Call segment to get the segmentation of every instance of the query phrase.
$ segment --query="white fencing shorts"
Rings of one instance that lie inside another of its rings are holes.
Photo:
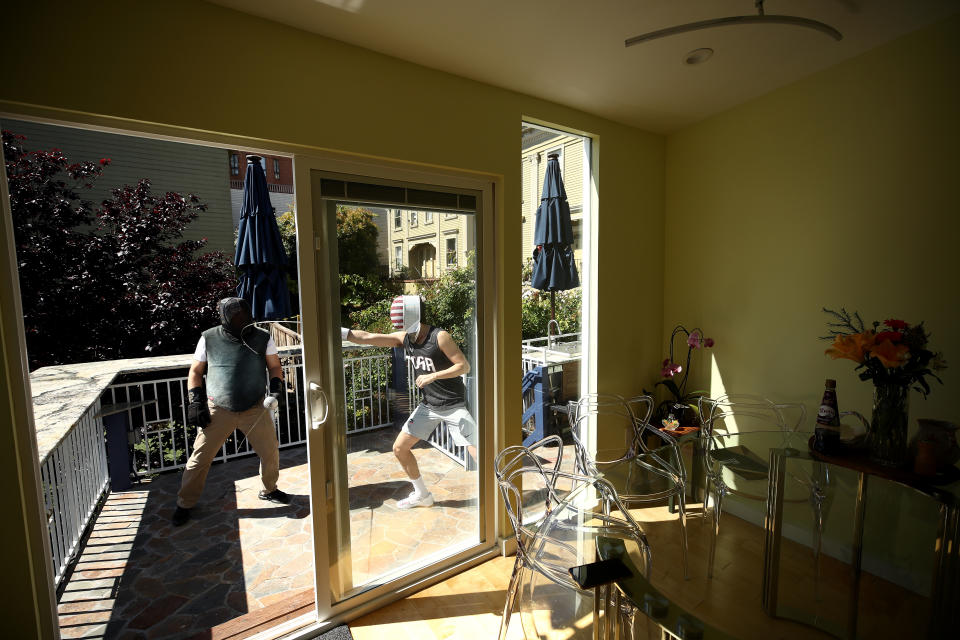
[[[474,446],[476,442],[476,424],[472,416],[463,404],[455,405],[448,407],[431,407],[421,402],[409,417],[402,427],[402,431],[422,440],[426,440],[441,422],[445,423],[453,439],[457,446]]]

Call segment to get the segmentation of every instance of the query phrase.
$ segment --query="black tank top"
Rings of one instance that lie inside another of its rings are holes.
[[[422,374],[438,372],[453,366],[453,362],[446,356],[438,345],[437,336],[441,329],[431,326],[423,343],[414,343],[409,334],[405,336],[403,344],[405,359],[414,368],[414,379]],[[461,378],[458,376],[453,378],[438,379],[422,388],[423,402],[432,407],[446,407],[465,403],[465,388]]]

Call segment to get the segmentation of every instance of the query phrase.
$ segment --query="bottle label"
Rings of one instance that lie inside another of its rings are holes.
[[[823,425],[832,425],[837,417],[837,410],[827,404],[822,404],[819,409],[817,422]]]

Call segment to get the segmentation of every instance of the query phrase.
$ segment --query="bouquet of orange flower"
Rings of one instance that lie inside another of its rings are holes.
[[[916,384],[915,389],[925,396],[931,391],[925,376],[930,376],[942,384],[942,380],[933,372],[947,368],[942,354],[930,351],[927,346],[930,337],[922,322],[918,325],[911,325],[900,319],[888,319],[882,323],[874,321],[868,330],[857,312],[851,314],[843,308],[838,311],[822,308],[831,317],[827,324],[831,335],[821,338],[834,341],[825,353],[835,359],[850,359],[858,364],[855,370],[861,370],[859,376],[861,380],[872,380],[875,385],[898,384],[906,387]]]

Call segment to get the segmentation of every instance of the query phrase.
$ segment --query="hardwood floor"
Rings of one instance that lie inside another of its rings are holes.
[[[736,637],[772,639],[829,638],[827,634],[801,624],[767,617],[761,610],[762,530],[732,515],[723,515],[713,580],[706,580],[706,559],[709,546],[709,531],[695,509],[689,521],[691,580],[683,580],[675,514],[669,514],[664,506],[633,511],[648,536],[654,556],[652,582],[664,592],[679,594],[678,603],[692,613]],[[497,558],[412,596],[353,621],[349,626],[356,640],[393,640],[445,638],[488,640],[497,637],[506,590],[514,558]],[[861,584],[860,638],[911,638],[923,635],[921,624],[930,601],[866,573]],[[850,567],[826,556],[823,561],[821,600],[813,604],[812,555],[808,548],[786,541],[782,560],[781,601],[793,601],[804,607],[816,606],[820,614],[839,621],[845,620]],[[519,612],[514,611],[508,631],[510,640],[522,640],[524,636]],[[553,637],[567,639],[585,634],[560,629]]]
[[[349,626],[356,640],[422,640],[432,638],[443,639],[447,638],[489,640],[497,638],[509,579],[514,561],[513,557],[498,557],[407,598],[355,620]],[[507,640],[524,640],[519,614],[515,612],[511,619]]]

